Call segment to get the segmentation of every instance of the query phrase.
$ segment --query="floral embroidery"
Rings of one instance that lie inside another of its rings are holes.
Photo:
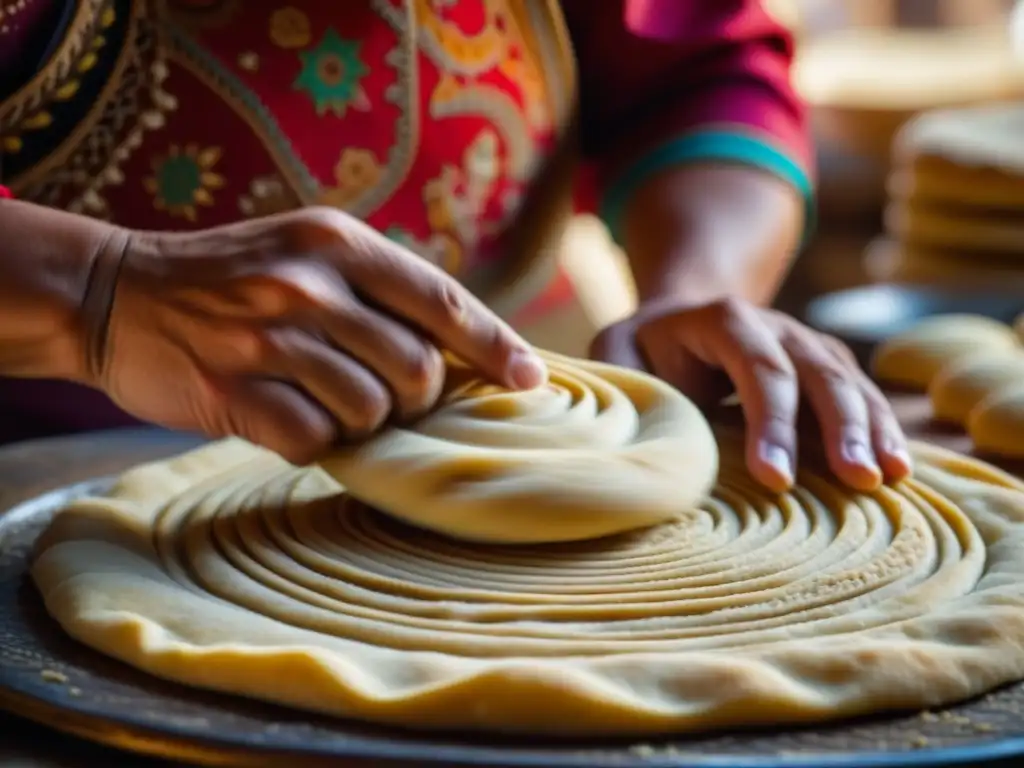
[[[480,226],[485,220],[485,209],[501,176],[501,160],[499,152],[499,141],[495,132],[489,129],[483,129],[463,153],[462,168],[445,164],[439,175],[424,184],[422,195],[429,225],[432,230],[453,234],[462,242],[474,248],[481,236]]]
[[[283,180],[276,176],[262,176],[254,179],[250,182],[248,193],[239,197],[238,204],[240,212],[246,217],[255,218],[267,216],[292,210],[300,206],[297,196],[289,190]]]
[[[147,190],[154,198],[154,206],[172,216],[182,217],[190,221],[195,221],[197,217],[197,206],[212,206],[214,201],[211,192],[225,186],[225,179],[213,170],[222,155],[218,148],[199,149],[194,145],[189,145],[182,149],[175,145],[170,147],[167,155],[153,162],[153,176],[146,178],[144,182]]]
[[[428,224],[431,229],[437,231],[449,231],[455,228],[451,201],[454,195],[454,190],[458,182],[458,171],[454,166],[446,165],[442,169],[440,174],[426,183],[422,191],[422,196],[426,209]]]
[[[545,84],[543,79],[532,65],[521,57],[508,56],[499,66],[499,71],[512,81],[517,83],[522,88],[524,109],[528,123],[536,129],[547,129],[550,117],[544,101],[545,93]]]
[[[311,42],[311,26],[309,18],[303,11],[289,6],[275,11],[270,17],[270,37],[273,43],[283,49],[297,49],[306,47]]]
[[[99,59],[99,51],[106,43],[103,33],[111,27],[117,19],[115,9],[111,6],[107,6],[99,14],[97,28],[93,38],[76,63],[74,69],[75,75],[70,78],[52,94],[53,106],[72,100],[78,93],[81,86],[80,79],[94,69]],[[18,126],[20,133],[27,133],[33,131],[43,131],[54,125],[52,112],[46,108],[29,114]],[[0,142],[0,151],[11,153],[20,152],[24,146],[24,139],[20,134],[3,136]],[[22,5],[16,6],[10,8],[22,9]]]
[[[359,81],[370,71],[360,58],[360,42],[341,39],[333,29],[328,29],[318,46],[312,50],[299,53],[304,66],[293,86],[298,90],[303,91],[311,97],[320,116],[329,111],[340,117],[344,116],[349,106],[362,110],[369,109],[368,100]]]
[[[501,163],[499,155],[499,143],[497,135],[493,130],[483,129],[465,151],[463,160],[467,178],[468,196],[480,207],[484,205],[501,173]]]
[[[431,105],[452,101],[457,98],[462,90],[462,86],[457,78],[451,73],[445,72],[439,79],[431,94]]]
[[[379,183],[383,173],[383,168],[372,151],[359,148],[345,148],[334,168],[336,186],[325,190],[323,196],[324,202],[335,207],[344,208],[356,198]]]
[[[256,52],[248,51],[239,55],[238,60],[238,67],[244,71],[254,73],[259,70],[260,62],[259,56]]]

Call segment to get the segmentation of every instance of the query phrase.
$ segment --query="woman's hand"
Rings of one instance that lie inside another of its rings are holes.
[[[911,467],[905,438],[886,398],[859,367],[851,353],[841,342],[814,331],[782,313],[737,300],[726,300],[698,305],[681,306],[673,301],[647,305],[630,318],[603,331],[594,342],[591,353],[598,359],[652,372],[707,406],[729,393],[718,386],[715,374],[724,371],[739,397],[747,424],[746,460],[753,476],[770,488],[781,491],[793,482],[797,449],[797,416],[801,395],[805,396],[816,416],[824,438],[828,462],[839,478],[854,488],[868,490],[877,486],[884,476],[894,480],[907,476]]]
[[[448,349],[495,380],[514,388],[529,388],[544,382],[544,365],[519,337],[452,278],[357,220],[331,209],[311,209],[190,234],[114,232],[100,254],[86,298],[85,369],[82,380],[107,392],[123,409],[147,421],[213,436],[237,435],[274,450],[296,463],[309,461],[335,441],[372,432],[391,416],[408,418],[431,408],[442,390],[446,369],[439,349]]]

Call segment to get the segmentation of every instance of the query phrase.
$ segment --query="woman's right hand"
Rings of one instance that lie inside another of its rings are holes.
[[[101,249],[85,300],[85,381],[109,394],[123,409],[146,421],[215,437],[237,435],[269,448],[297,463],[309,461],[336,441],[370,434],[390,417],[409,418],[428,410],[441,394],[446,369],[439,349],[449,350],[494,380],[516,389],[535,387],[546,378],[543,363],[523,340],[451,277],[354,218],[332,209],[314,208],[189,234],[139,233],[116,230]]]

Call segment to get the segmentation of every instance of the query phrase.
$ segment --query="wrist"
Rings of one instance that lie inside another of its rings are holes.
[[[730,273],[720,267],[722,260],[707,258],[705,254],[697,258],[686,251],[675,251],[656,260],[657,267],[648,271],[643,285],[638,287],[638,300],[641,305],[659,304],[665,302],[696,306],[713,302],[729,296],[745,296],[746,292],[742,281],[734,270]]]
[[[696,165],[668,170],[644,185],[626,210],[623,244],[635,277],[641,302],[672,300],[685,303],[704,303],[735,296],[762,305],[770,303],[785,277],[799,241],[802,221],[801,199],[788,185],[756,169]]]
[[[86,301],[98,256],[116,242],[123,230],[104,222],[28,203],[2,199],[0,203],[0,230],[4,235],[0,250],[0,375],[30,378],[58,378],[92,384],[87,355],[88,340],[91,330]]]

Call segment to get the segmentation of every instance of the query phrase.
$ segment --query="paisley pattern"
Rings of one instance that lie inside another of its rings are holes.
[[[476,270],[492,271],[508,249],[506,236],[538,171],[568,129],[574,73],[557,3],[504,0],[354,0],[345,3],[287,0],[79,0],[63,38],[32,83],[0,104],[0,139],[4,152],[4,179],[18,196],[140,228],[188,230],[317,203],[336,206],[364,219],[462,278]]]

